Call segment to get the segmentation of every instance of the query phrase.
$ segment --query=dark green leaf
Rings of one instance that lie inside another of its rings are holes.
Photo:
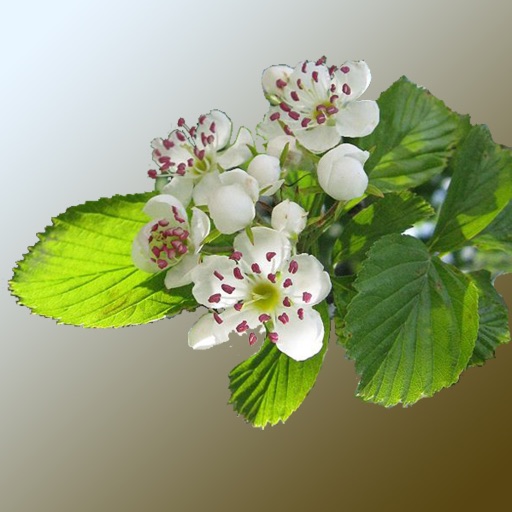
[[[348,305],[356,294],[353,284],[355,276],[353,274],[348,276],[341,276],[331,277],[332,285],[332,289],[335,308],[334,321],[337,338],[338,343],[344,344],[346,340],[346,335],[344,330],[346,325],[345,321]]]
[[[491,280],[491,274],[484,270],[469,274],[471,278],[477,287],[479,295],[479,314],[480,318],[478,334],[473,354],[469,362],[469,366],[482,365],[489,359],[493,358],[496,349],[500,344],[509,343],[510,337],[507,307],[501,296],[494,287]]]
[[[493,142],[486,126],[475,126],[471,131],[455,155],[453,161],[453,176],[440,212],[439,219],[432,240],[431,246],[434,251],[446,252],[459,248],[484,230],[508,204],[512,197],[512,155],[510,151],[502,149]]]
[[[290,415],[298,408],[314,385],[325,355],[329,338],[330,328],[330,322],[325,302],[317,307],[322,316],[325,332],[323,349],[316,355],[302,362],[297,362],[279,351],[275,345],[267,340],[259,352],[236,367],[229,373],[231,396],[229,403],[232,403],[235,410],[254,426],[264,428],[267,424],[274,425],[280,421],[285,422]]]
[[[433,96],[426,90],[412,83],[403,76],[379,97],[378,101],[380,112],[380,121],[376,129],[369,136],[355,140],[355,145],[371,152],[370,158],[365,165],[365,169],[369,174],[371,183],[384,192],[394,191],[417,186],[443,171],[454,146],[461,134],[459,116],[448,109],[443,102]]]
[[[507,205],[485,229],[472,241],[479,249],[493,251],[505,251],[511,254],[512,252],[512,200]]]
[[[408,236],[387,235],[373,245],[355,283],[357,294],[348,307],[346,332],[349,338],[346,344],[348,356],[356,361],[356,371],[362,376],[357,390],[362,399],[390,406],[400,403],[408,405],[455,383],[467,365],[474,349],[478,327],[478,293],[476,287],[469,278],[455,268],[430,255],[426,247],[421,241]]]
[[[149,219],[141,210],[153,193],[147,193],[102,199],[70,208],[53,220],[53,225],[48,227],[43,234],[38,235],[39,240],[19,262],[10,285],[13,294],[18,297],[20,303],[30,308],[34,313],[53,318],[63,323],[88,327],[118,327],[149,322],[179,313],[185,309],[193,309],[197,306],[188,287],[167,291],[164,285],[165,272],[150,274],[136,269],[131,258],[132,242],[139,230]]]
[[[411,227],[416,223],[435,214],[432,208],[424,199],[408,191],[397,193],[386,194],[384,198],[378,199],[358,213],[348,222],[339,238],[338,250],[333,258],[335,261],[344,260],[350,257],[361,257],[375,241],[385,235],[393,233],[400,233]]]

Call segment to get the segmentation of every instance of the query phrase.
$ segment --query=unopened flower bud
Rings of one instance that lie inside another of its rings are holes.
[[[318,163],[317,171],[319,183],[321,187],[327,194],[335,199],[347,201],[359,197],[363,195],[368,185],[368,178],[363,168],[363,165],[369,157],[369,152],[361,150],[352,144],[344,143],[329,151],[322,157]]]
[[[288,236],[293,235],[297,235],[305,229],[308,213],[298,204],[289,200],[284,200],[275,207],[272,212],[271,223],[273,229],[286,233]]]
[[[257,180],[260,188],[263,189],[268,187],[279,180],[281,170],[279,160],[277,157],[264,154],[258,154],[250,163],[247,170],[248,174]]]

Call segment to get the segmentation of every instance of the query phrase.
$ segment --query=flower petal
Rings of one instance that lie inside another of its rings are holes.
[[[154,221],[151,221],[144,226],[143,226],[132,243],[132,249],[131,254],[134,264],[140,269],[146,272],[154,273],[160,271],[160,270],[156,264],[150,260],[150,255],[148,238],[150,237],[151,228],[154,224]]]
[[[270,120],[270,116],[281,110],[276,107],[272,107],[264,116],[263,120],[257,125],[256,130],[257,135],[264,139],[268,141],[277,137],[285,136],[285,133],[279,122]],[[272,155],[279,157],[280,153],[277,155]]]
[[[202,263],[195,267],[192,271],[191,277],[194,284],[192,293],[197,302],[207,307],[217,309],[234,306],[238,302],[245,299],[248,294],[248,282],[244,279],[240,280],[235,277],[233,272],[237,264],[226,256],[212,255],[205,257]]]
[[[287,262],[291,254],[291,244],[288,238],[284,233],[265,227],[253,227],[252,232],[254,240],[254,245],[250,240],[245,232],[238,234],[234,241],[234,250],[242,253],[241,263],[249,270],[253,263],[258,264],[263,274],[275,273],[278,270]],[[269,254],[275,254],[269,259]]]
[[[186,208],[189,204],[191,200],[192,196],[193,186],[193,179],[188,177],[176,176],[171,179],[171,181],[162,188],[162,193],[171,195],[177,198],[182,204]]]
[[[222,339],[217,338],[213,333],[213,329],[215,325],[215,321],[213,315],[209,313],[207,313],[200,318],[191,328],[188,333],[188,343],[191,348],[201,350],[210,348],[223,342],[228,341],[228,338]]]
[[[213,133],[216,143],[216,149],[220,150],[226,147],[230,141],[232,128],[232,123],[229,117],[223,112],[219,110],[211,110],[206,116],[206,121],[198,128],[199,137],[196,137],[199,141],[200,137],[200,132],[204,126],[206,136],[211,135],[211,124],[215,123]]]
[[[145,213],[154,219],[167,219],[175,221],[179,224],[183,224],[187,223],[188,219],[186,211],[180,200],[171,195],[164,194],[153,197],[147,202],[143,209]],[[179,218],[185,222],[180,222]]]
[[[368,135],[373,132],[379,121],[379,107],[375,101],[366,100],[362,101],[354,101],[349,103],[341,109],[336,116],[336,125],[340,135],[346,137],[360,137]]]
[[[198,252],[204,240],[208,235],[210,231],[210,219],[204,212],[197,208],[192,208],[192,216],[190,226],[190,234],[193,245],[196,253]]]
[[[264,69],[262,76],[262,85],[265,96],[267,96],[270,101],[278,101],[283,96],[284,90],[291,74],[293,73],[293,68],[287,65],[274,65]]]
[[[297,130],[294,134],[300,144],[313,153],[322,153],[334,147],[340,142],[341,138],[338,127],[325,124],[323,125],[318,125],[306,130]]]
[[[303,254],[295,255],[292,260],[296,262],[298,266],[298,270],[292,274],[287,271],[283,273],[283,279],[290,278],[293,284],[288,289],[287,294],[292,300],[294,304],[305,304],[309,306],[316,305],[326,298],[331,289],[331,282],[328,273],[324,271],[324,267],[317,258],[309,254]]]
[[[256,329],[261,330],[263,327],[258,317],[260,313],[254,309],[247,307],[239,311],[232,307],[231,307],[216,316],[215,324],[213,327],[213,334],[219,339],[229,338],[230,333],[234,333],[240,336],[247,333],[247,331]]]
[[[285,324],[277,322],[274,329],[278,336],[276,344],[278,349],[296,361],[303,361],[315,355],[322,349],[324,333],[324,326],[320,314],[315,310],[311,308],[304,308],[302,320],[299,317],[296,311],[290,310],[289,317],[289,321]]]
[[[305,229],[306,225],[308,212],[305,211],[301,206],[296,203],[286,199],[273,208],[271,219],[272,228],[278,231],[282,231],[288,235],[297,235]]]
[[[217,163],[224,169],[230,169],[239,166],[251,158],[252,154],[248,146],[254,146],[254,141],[251,132],[243,126],[239,131],[235,142],[221,153],[218,153],[217,158]]]
[[[164,283],[167,289],[177,288],[192,283],[192,276],[191,271],[199,264],[199,259],[197,255],[193,254],[187,254],[182,257],[179,263],[169,269],[166,274]]]
[[[339,69],[335,73],[335,78],[339,85],[339,90],[343,92],[341,97],[342,101],[351,101],[356,99],[364,93],[368,87],[371,81],[371,75],[370,70],[365,61],[347,61],[341,65]],[[342,88],[346,83],[348,87]]]
[[[208,200],[211,193],[222,185],[220,180],[218,171],[215,170],[204,175],[200,180],[195,186],[193,190],[193,198],[195,206],[204,206],[208,204]]]
[[[264,189],[278,181],[281,173],[279,158],[277,157],[265,154],[260,154],[255,156],[248,166],[247,173],[257,180],[260,189]]]
[[[319,184],[326,193],[335,199],[347,201],[362,196],[368,186],[368,177],[363,169],[363,165],[369,156],[369,152],[361,150],[352,144],[344,143],[331,150],[321,157],[317,167],[317,173]]]
[[[259,198],[259,185],[257,180],[247,172],[241,169],[237,168],[220,174],[219,178],[222,185],[232,185],[236,184],[240,185],[243,189],[251,198],[255,203]]]
[[[238,184],[221,186],[212,192],[209,197],[208,204],[210,215],[217,229],[224,234],[231,234],[243,229],[251,223],[255,216],[255,209],[253,197],[249,196],[242,186]]]

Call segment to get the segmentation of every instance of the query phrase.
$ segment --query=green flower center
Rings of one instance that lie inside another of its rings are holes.
[[[262,281],[255,285],[252,290],[252,298],[254,306],[260,311],[265,312],[273,311],[277,306],[280,300],[280,292],[278,287],[272,283]]]

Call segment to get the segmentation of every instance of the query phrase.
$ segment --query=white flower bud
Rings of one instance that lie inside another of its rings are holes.
[[[297,235],[305,229],[308,213],[301,206],[287,199],[280,203],[272,210],[271,223],[273,229],[286,233],[288,236],[293,235]]]
[[[319,183],[321,187],[327,194],[335,199],[347,201],[359,197],[363,195],[368,185],[368,177],[363,169],[363,165],[369,157],[369,152],[361,150],[352,144],[345,143],[340,145],[329,151],[322,157],[318,163],[317,171]]]
[[[258,154],[250,163],[247,170],[248,174],[257,180],[259,185],[260,189],[265,189],[279,180],[281,171],[279,159],[274,156],[263,154]]]
[[[242,187],[240,184],[232,184],[219,187],[213,191],[208,200],[208,206],[211,217],[216,227],[221,233],[228,234],[234,233],[243,229],[251,223],[255,216],[255,208],[253,200]]]

